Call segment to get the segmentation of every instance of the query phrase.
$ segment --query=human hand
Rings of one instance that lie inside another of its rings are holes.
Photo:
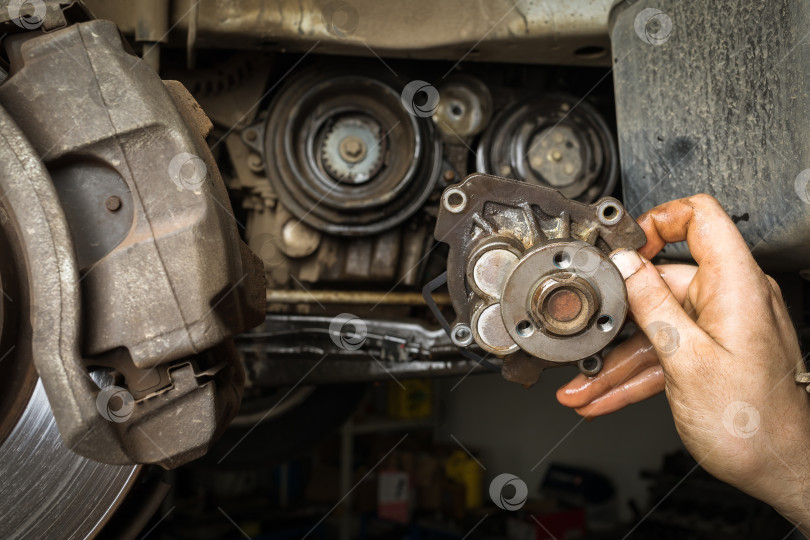
[[[716,477],[774,506],[779,512],[798,525],[806,536],[810,530],[810,399],[804,387],[794,383],[794,372],[801,355],[797,337],[777,284],[760,269],[735,225],[715,199],[705,194],[666,203],[642,215],[638,220],[649,240],[638,252],[622,249],[610,255],[626,281],[630,313],[641,330],[606,356],[602,371],[595,377],[580,375],[558,391],[557,400],[588,418],[606,414],[665,390],[679,434],[686,447],[702,467]],[[666,244],[686,240],[697,265],[653,265],[649,262]]]

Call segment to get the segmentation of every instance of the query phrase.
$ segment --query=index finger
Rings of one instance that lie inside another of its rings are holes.
[[[700,267],[717,268],[735,268],[738,274],[747,272],[758,267],[751,254],[750,250],[736,226],[715,198],[705,193],[665,203],[652,209],[637,219],[647,236],[647,243],[638,252],[650,260],[668,243],[686,241],[692,256]]]

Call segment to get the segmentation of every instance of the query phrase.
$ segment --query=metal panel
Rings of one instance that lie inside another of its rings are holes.
[[[714,195],[731,215],[760,264],[770,269],[802,269],[810,265],[810,196],[807,191],[810,162],[810,124],[806,121],[810,112],[810,46],[805,39],[810,23],[810,4],[785,0],[770,2],[721,1],[708,3],[659,0],[620,3],[612,15],[611,34],[614,50],[617,115],[626,208],[635,215],[666,201],[702,192]],[[665,256],[689,258],[685,244],[666,248]]]

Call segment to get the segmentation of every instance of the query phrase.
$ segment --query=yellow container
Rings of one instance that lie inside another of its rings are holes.
[[[390,417],[405,419],[418,419],[430,417],[432,413],[432,382],[427,379],[418,379],[414,380],[402,380],[400,385],[393,381],[388,384],[388,411]]]
[[[467,509],[479,508],[482,504],[482,490],[483,472],[480,465],[462,450],[456,450],[450,456],[445,463],[445,475],[452,480],[465,486],[465,505]]]

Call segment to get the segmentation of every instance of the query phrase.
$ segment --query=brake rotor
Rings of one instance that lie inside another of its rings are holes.
[[[98,533],[133,486],[140,471],[140,467],[106,465],[83,458],[66,448],[62,442],[41,382],[37,381],[34,391],[13,429],[0,446],[0,506],[0,538],[88,538]]]

